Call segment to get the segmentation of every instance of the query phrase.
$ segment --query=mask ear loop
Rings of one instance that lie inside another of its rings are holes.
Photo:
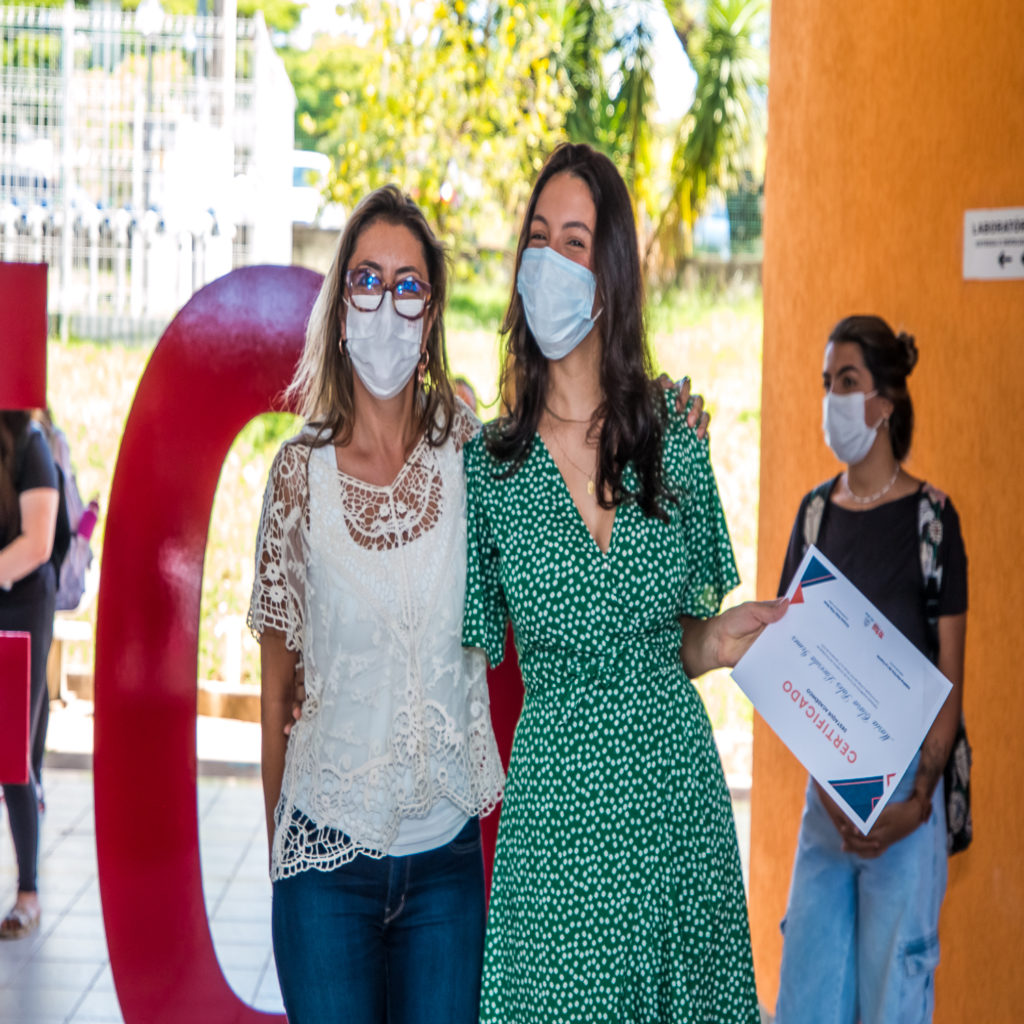
[[[889,415],[883,414],[879,420],[871,429],[876,432],[884,427],[887,431],[889,424]],[[877,388],[872,390],[872,391],[865,393],[865,403],[870,397],[879,397],[879,392]]]

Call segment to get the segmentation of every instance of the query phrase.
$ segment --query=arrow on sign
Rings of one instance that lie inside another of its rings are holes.
[[[998,261],[1001,267],[1008,263],[1012,262],[1012,257],[1002,252],[999,254]]]

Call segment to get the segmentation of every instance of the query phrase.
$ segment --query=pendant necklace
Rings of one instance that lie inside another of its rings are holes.
[[[855,503],[862,505],[870,504],[885,496],[895,483],[900,473],[901,465],[897,462],[894,474],[886,485],[874,494],[865,497],[859,496],[852,491],[849,482],[848,472],[844,474],[844,480],[847,492]]]
[[[571,465],[587,479],[587,493],[592,496],[595,495],[596,490],[594,477],[576,463],[570,456],[556,434],[551,434],[553,438],[564,456]],[[569,421],[572,422],[588,422],[586,421]],[[558,419],[559,417],[553,417]]]

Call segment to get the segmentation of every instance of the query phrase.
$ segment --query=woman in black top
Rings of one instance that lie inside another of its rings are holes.
[[[810,539],[914,645],[932,657],[953,687],[915,758],[870,832],[863,836],[815,781],[809,781],[786,917],[776,1024],[922,1024],[932,1019],[934,969],[938,962],[938,918],[946,881],[946,825],[942,778],[960,719],[967,601],[966,560],[957,514],[948,498],[903,469],[913,429],[913,411],[905,380],[918,359],[914,340],[871,315],[844,318],[834,329],[825,348],[823,417],[826,441],[846,468],[828,487],[826,499],[818,489],[803,499],[789,544],[781,585],[785,591]],[[930,636],[921,553],[921,516],[925,509],[930,541],[935,543],[942,572],[938,596],[938,638]]]
[[[31,637],[30,750],[45,727],[47,704],[46,661],[52,636],[56,583],[54,568],[50,561],[58,507],[57,474],[43,434],[30,425],[28,411],[0,411],[0,625],[0,631],[28,631]],[[0,924],[0,939],[21,938],[39,925],[40,909],[36,880],[39,816],[34,777],[25,785],[3,785],[18,865],[18,892],[14,906]]]

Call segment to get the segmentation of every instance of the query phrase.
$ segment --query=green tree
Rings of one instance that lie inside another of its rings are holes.
[[[366,3],[352,6],[374,46],[365,48],[358,78],[333,96],[336,110],[325,127],[324,150],[334,158],[330,197],[349,209],[368,191],[392,180],[413,196],[454,251],[469,254],[507,248],[538,168],[561,134],[569,103],[565,77],[551,56],[558,44],[557,28],[533,0],[511,4],[454,2],[438,4],[430,11],[420,4],[401,10],[392,4]]]
[[[698,77],[692,106],[679,127],[670,164],[670,190],[647,251],[649,264],[655,260],[662,268],[675,265],[692,251],[692,228],[710,189],[734,187],[745,172],[758,172],[763,153],[765,101],[767,85],[767,24],[768,0],[708,0],[703,19],[695,18],[690,4],[667,1],[666,5],[679,38]]]
[[[611,134],[613,141],[612,157],[616,160],[636,203],[641,237],[646,223],[655,208],[656,192],[654,185],[657,139],[654,112],[656,102],[653,73],[652,34],[644,19],[638,19],[617,39],[616,48],[619,63],[615,84],[616,88],[612,106]]]
[[[655,100],[653,77],[652,35],[646,16],[650,3],[642,4],[620,0],[557,0],[547,5],[560,30],[561,38],[552,56],[565,73],[573,103],[566,117],[565,130],[570,141],[587,143],[604,152],[617,164],[637,203],[641,230],[655,207],[656,191],[653,186],[657,137],[654,115]]]
[[[295,144],[297,148],[329,153],[328,135],[336,132],[342,95],[358,97],[362,92],[364,71],[367,60],[365,49],[353,40],[322,35],[314,38],[310,47],[304,50],[286,49],[279,51],[296,95]]]
[[[606,151],[611,141],[610,133],[613,110],[609,100],[609,89],[603,58],[614,46],[613,19],[609,5],[598,0],[557,0],[547,5],[551,16],[557,26],[560,37],[552,55],[565,74],[572,103],[565,120],[566,135],[573,142],[587,143]]]

